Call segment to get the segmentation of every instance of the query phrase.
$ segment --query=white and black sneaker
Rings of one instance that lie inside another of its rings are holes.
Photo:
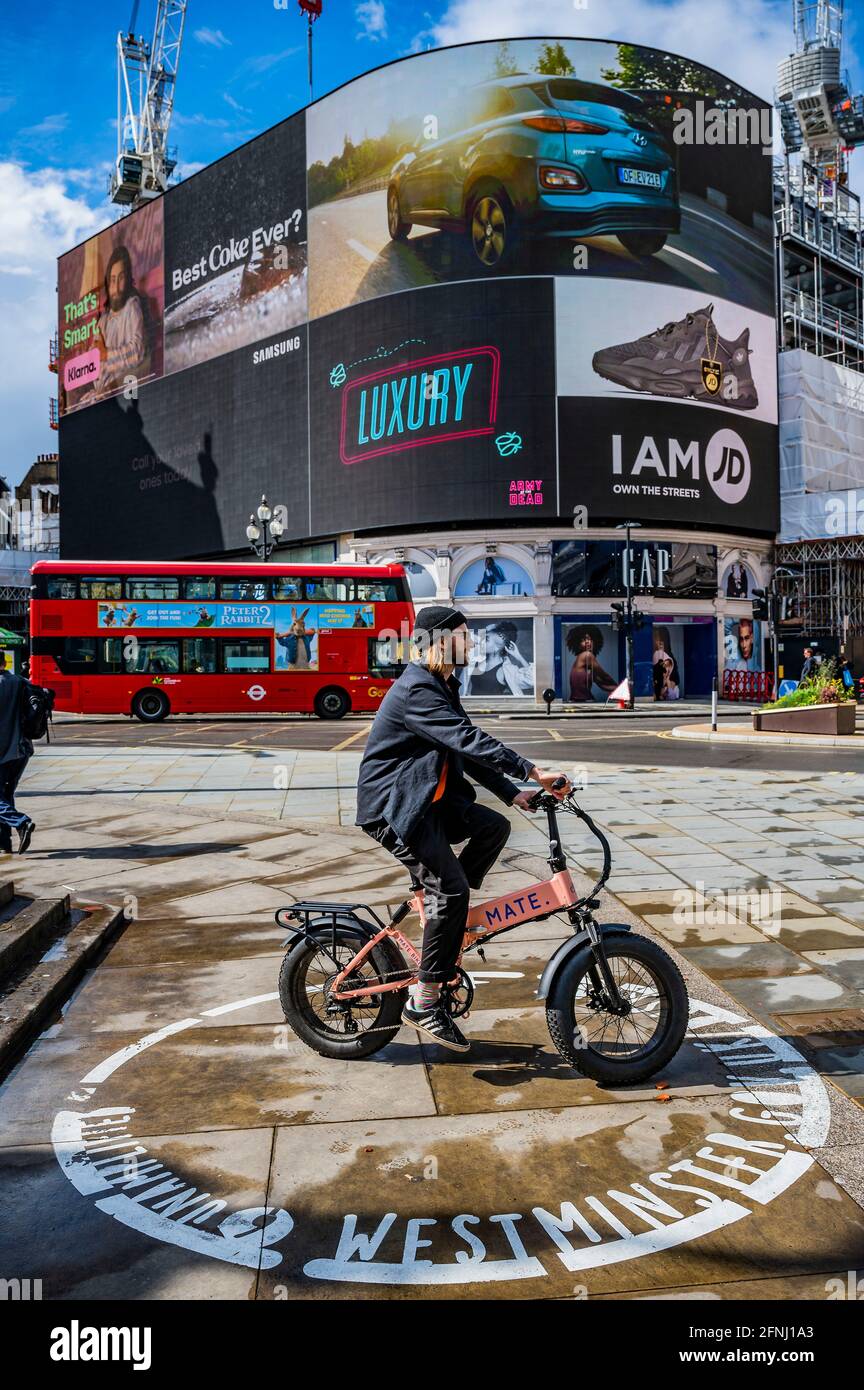
[[[25,853],[29,847],[35,828],[35,823],[29,819],[19,831],[19,842],[18,853],[21,854]]]
[[[410,1003],[406,1003],[402,1010],[401,1021],[415,1029],[430,1040],[448,1049],[463,1053],[469,1051],[470,1043],[458,1028],[444,1007],[440,1003],[428,1010],[416,1010]]]

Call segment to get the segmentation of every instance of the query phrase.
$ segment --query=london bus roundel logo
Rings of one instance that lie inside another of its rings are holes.
[[[249,698],[257,702],[264,698],[266,694],[266,689],[262,686],[257,684],[250,687],[246,692]]]

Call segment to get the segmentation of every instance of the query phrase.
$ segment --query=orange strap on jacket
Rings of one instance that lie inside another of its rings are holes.
[[[435,792],[432,799],[433,803],[441,799],[444,793],[447,778],[449,755],[445,754],[443,765],[438,781]]]

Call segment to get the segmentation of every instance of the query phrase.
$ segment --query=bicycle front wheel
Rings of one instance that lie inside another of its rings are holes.
[[[625,1017],[613,1013],[592,950],[588,945],[568,960],[554,981],[547,1003],[547,1022],[553,1043],[564,1058],[582,1074],[607,1086],[633,1084],[656,1074],[676,1054],[684,1038],[690,1016],[685,982],[673,960],[659,945],[645,937],[623,932],[604,936],[604,950],[619,992],[631,1007]]]

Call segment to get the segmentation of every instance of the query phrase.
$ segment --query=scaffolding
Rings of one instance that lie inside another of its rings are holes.
[[[774,162],[775,229],[777,254],[778,346],[780,350],[801,348],[858,371],[864,371],[864,249],[860,198],[835,180],[827,178],[814,166],[804,163],[793,164],[788,157]]]
[[[864,638],[864,536],[781,543],[775,552],[778,566],[794,568],[800,571],[800,578],[776,577],[777,592],[787,600],[788,612],[812,638],[833,637],[843,633],[848,639]]]

